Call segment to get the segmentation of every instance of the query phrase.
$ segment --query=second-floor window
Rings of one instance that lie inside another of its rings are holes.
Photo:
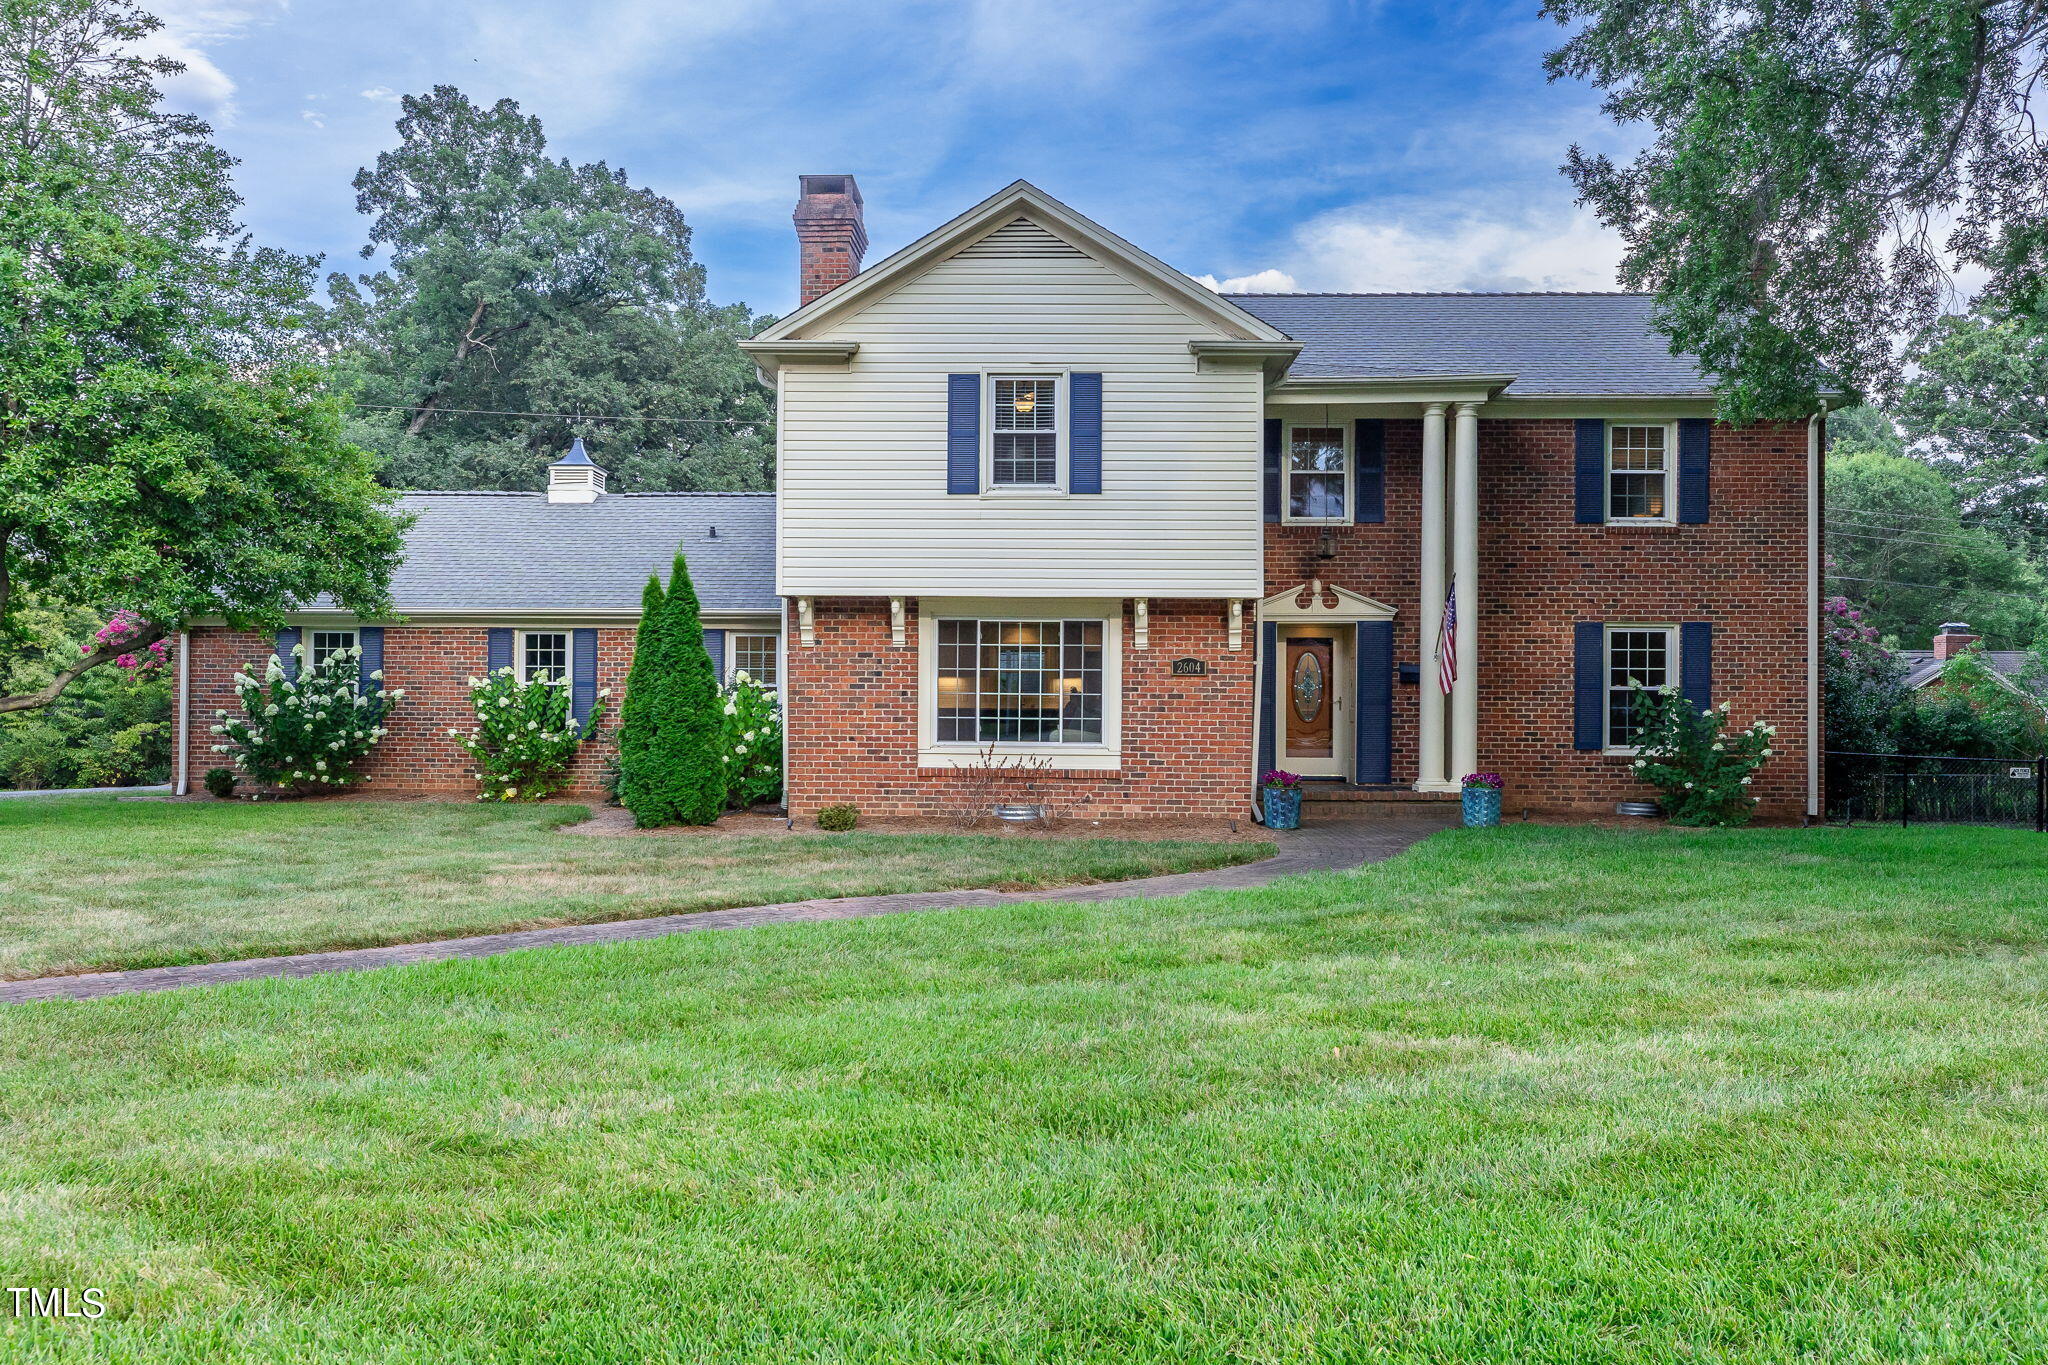
[[[1059,448],[1062,431],[1060,383],[1056,377],[992,377],[991,382],[991,449],[990,484],[999,487],[1053,487],[1059,484]]]
[[[1608,521],[1613,522],[1669,522],[1671,518],[1670,481],[1672,430],[1667,424],[1612,424],[1608,428]]]
[[[1342,426],[1293,426],[1288,429],[1286,477],[1287,522],[1340,522],[1348,520],[1351,490],[1346,432]]]

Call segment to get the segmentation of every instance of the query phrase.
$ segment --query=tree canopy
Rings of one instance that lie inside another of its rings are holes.
[[[199,120],[160,111],[154,80],[181,69],[173,62],[129,56],[158,24],[125,0],[0,0],[0,666],[53,644],[22,608],[28,599],[124,614],[129,626],[53,671],[45,685],[0,697],[0,713],[43,707],[83,672],[158,641],[195,615],[220,615],[236,626],[258,626],[323,593],[363,615],[388,610],[386,587],[399,550],[399,524],[387,514],[366,453],[343,439],[339,404],[299,353],[314,261],[254,247],[238,227],[228,159]]]
[[[1806,415],[1826,390],[1879,391],[1899,375],[1898,342],[1933,321],[1946,297],[1947,270],[1960,263],[1988,271],[1985,299],[2003,310],[2041,313],[2048,302],[2048,154],[2027,101],[2044,70],[2048,0],[1785,0],[1761,6],[1734,0],[1546,0],[1542,12],[1576,31],[1546,62],[1552,76],[1585,79],[1606,93],[1604,108],[1620,125],[1647,129],[1648,144],[1626,163],[1574,145],[1563,168],[1583,198],[1626,242],[1622,282],[1658,294],[1657,325],[1719,378],[1723,415],[1733,420]]]
[[[539,486],[542,467],[580,435],[619,489],[762,488],[771,482],[772,430],[768,398],[736,343],[760,324],[744,305],[717,307],[706,301],[703,269],[691,256],[691,233],[676,205],[601,162],[580,166],[549,156],[541,124],[509,99],[481,108],[454,87],[403,99],[398,144],[355,178],[359,209],[372,219],[364,255],[389,252],[389,268],[356,279],[332,275],[329,329],[359,379],[353,433],[383,456],[383,478],[394,486],[519,489]]]

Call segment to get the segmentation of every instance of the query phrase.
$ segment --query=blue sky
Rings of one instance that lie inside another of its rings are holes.
[[[166,24],[159,45],[192,66],[170,89],[176,103],[206,115],[235,156],[249,223],[262,243],[328,255],[330,268],[355,268],[366,222],[354,212],[351,175],[393,141],[397,96],[452,82],[481,103],[508,95],[542,120],[557,155],[609,162],[681,204],[716,299],[780,313],[793,305],[795,267],[790,213],[799,172],[853,172],[864,190],[873,261],[1021,176],[1180,268],[1229,287],[1324,289],[1612,288],[1619,243],[1578,209],[1556,168],[1569,144],[1627,150],[1586,87],[1545,83],[1539,62],[1561,33],[1533,5],[1072,0],[157,0]]]

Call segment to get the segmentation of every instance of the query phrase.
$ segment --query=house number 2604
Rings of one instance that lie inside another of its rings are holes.
[[[1181,658],[1171,662],[1171,675],[1178,677],[1195,677],[1206,676],[1209,670],[1206,660],[1194,658]]]

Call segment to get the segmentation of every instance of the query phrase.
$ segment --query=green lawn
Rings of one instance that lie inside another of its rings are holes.
[[[2048,1357],[2048,839],[2017,832],[1565,830],[1523,826],[1444,834],[1389,865],[1165,902],[1017,906],[733,932],[162,995],[0,1009],[0,1263],[10,1285],[104,1286],[114,1312],[98,1324],[13,1323],[0,1353],[22,1361],[1174,1361],[2019,1361]]]
[[[326,802],[286,805],[190,804],[85,798],[0,801],[0,980],[101,968],[155,966],[427,940],[532,927],[634,918],[828,896],[965,888],[1027,889],[1123,879],[1241,862],[1269,855],[1271,845],[892,835],[593,837],[559,831],[589,815],[582,806],[514,807],[425,803]]]

